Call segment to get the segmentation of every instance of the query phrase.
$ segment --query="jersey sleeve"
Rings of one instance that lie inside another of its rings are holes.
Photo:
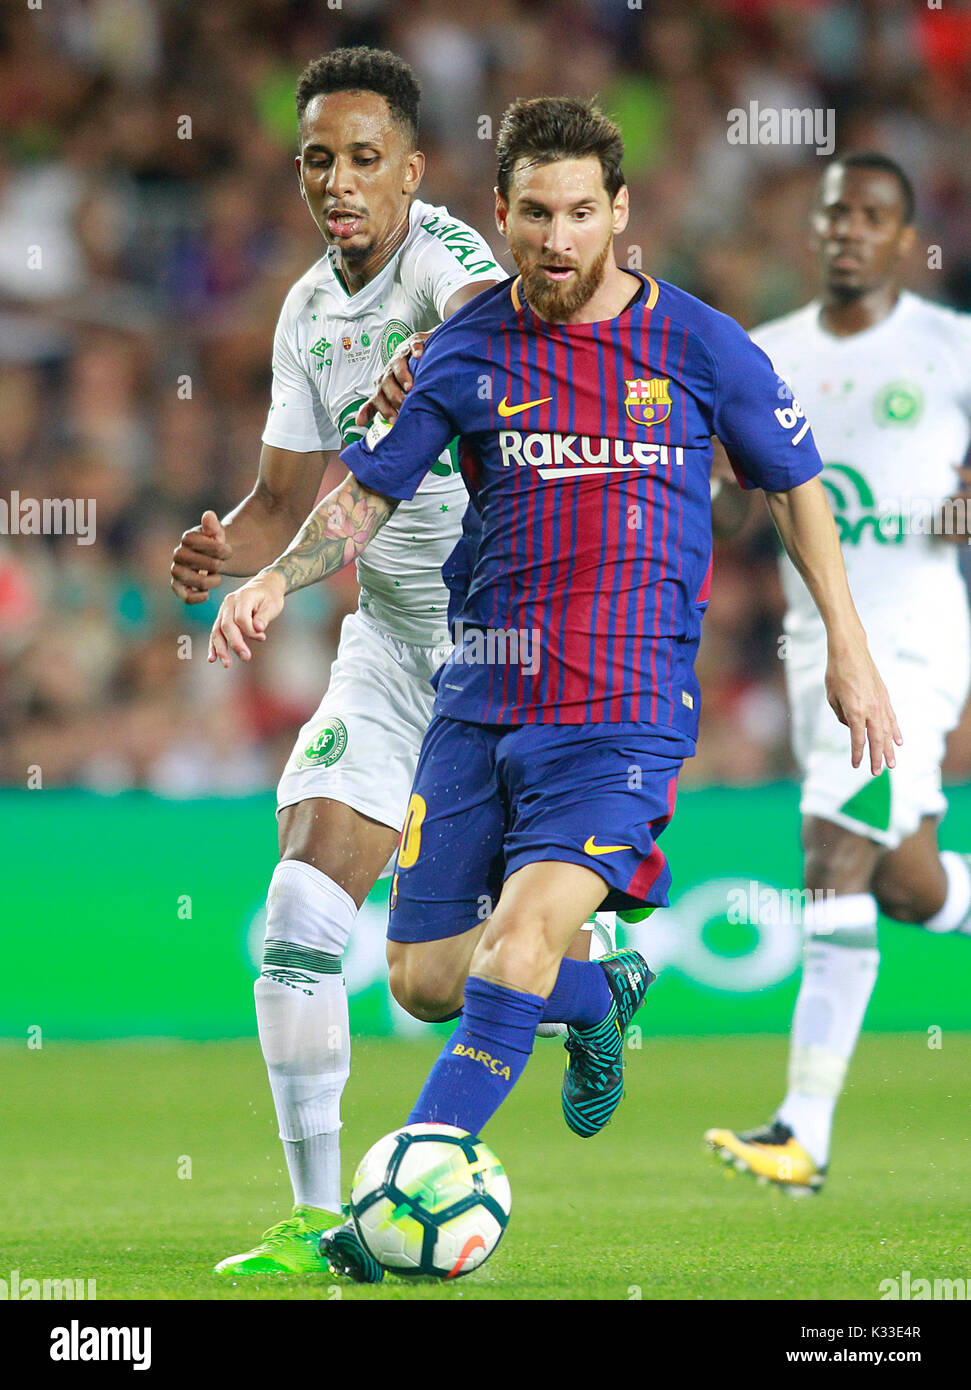
[[[423,300],[433,307],[436,317],[441,321],[449,299],[457,290],[478,282],[483,285],[507,279],[507,272],[496,262],[493,252],[479,233],[466,224],[453,217],[444,209],[432,209],[422,225],[427,234],[415,264],[415,287]]]
[[[364,439],[356,441],[343,450],[341,459],[351,473],[368,488],[401,501],[413,498],[426,474],[452,439],[459,433],[446,402],[454,391],[454,380],[460,368],[453,353],[433,349],[434,336],[429,341],[421,358],[408,360],[415,381],[390,429],[378,420],[372,425]]]
[[[771,492],[787,491],[816,476],[823,468],[809,423],[787,383],[778,376],[768,357],[735,321],[720,315],[718,324],[704,337],[714,365],[712,427],[724,446],[740,484],[745,488],[759,487]]]
[[[340,449],[342,441],[340,434],[329,417],[308,373],[299,362],[293,331],[293,319],[286,302],[276,327],[273,346],[271,403],[262,439],[268,445],[298,452],[326,451]]]

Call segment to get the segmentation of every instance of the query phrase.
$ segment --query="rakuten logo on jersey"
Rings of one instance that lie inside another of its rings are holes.
[[[526,434],[509,429],[498,433],[499,448],[504,466],[535,466],[543,479],[560,479],[585,475],[630,471],[645,467],[683,466],[683,448],[617,439],[535,432]]]

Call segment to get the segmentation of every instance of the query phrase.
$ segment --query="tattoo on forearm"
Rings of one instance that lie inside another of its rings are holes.
[[[332,575],[356,558],[395,511],[399,501],[371,492],[349,474],[348,479],[324,499],[310,516],[287,551],[269,568],[285,578],[287,593],[312,584]]]

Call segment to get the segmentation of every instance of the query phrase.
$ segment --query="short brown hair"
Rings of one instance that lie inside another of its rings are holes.
[[[621,166],[624,149],[619,127],[599,110],[594,103],[566,97],[540,97],[517,100],[508,107],[502,118],[497,143],[497,186],[504,199],[508,199],[513,170],[518,159],[525,158],[536,164],[595,156],[600,160],[605,186],[611,201],[625,182]]]

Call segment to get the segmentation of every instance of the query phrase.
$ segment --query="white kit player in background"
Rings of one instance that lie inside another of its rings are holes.
[[[257,1021],[294,1195],[294,1215],[270,1229],[255,1248],[220,1262],[220,1275],[328,1272],[317,1247],[321,1231],[341,1222],[340,1100],[350,1069],[350,1036],[342,957],[356,914],[395,850],[435,693],[428,681],[448,652],[447,596],[440,568],[458,541],[467,494],[453,453],[445,452],[411,502],[403,504],[359,562],[360,609],[345,619],[327,693],[301,731],[278,788],[280,860],[270,882],[263,966],[255,987]],[[297,86],[300,192],[329,249],[287,295],[274,339],[272,398],[255,489],[222,522],[210,511],[174,552],[172,587],[186,603],[202,602],[223,575],[252,576],[286,548],[315,504],[326,466],[344,445],[364,431],[354,421],[400,344],[414,332],[431,330],[484,288],[507,278],[485,241],[462,221],[415,198],[425,161],[416,149],[419,87],[410,67],[390,52],[359,48],[338,50],[308,65]],[[352,536],[356,518],[350,512],[343,521]]]
[[[826,654],[824,630],[808,592],[791,563],[784,559],[786,673],[795,753],[800,766],[805,888],[814,891],[807,912],[804,966],[791,1034],[787,1094],[772,1124],[751,1131],[709,1130],[705,1138],[725,1162],[798,1192],[819,1191],[827,1170],[833,1115],[878,972],[877,913],[936,932],[971,933],[971,878],[968,855],[938,851],[938,825],[946,809],[940,770],[947,734],[960,720],[969,688],[969,611],[966,585],[958,564],[958,545],[968,540],[965,458],[971,438],[971,318],[900,289],[904,261],[915,241],[913,192],[904,171],[882,155],[850,154],[825,172],[812,219],[823,274],[821,299],[751,334],[797,397],[779,405],[806,414],[825,465],[822,478],[833,505],[850,585],[874,657],[889,690],[904,739],[895,767],[876,776],[850,767],[842,729],[831,718],[824,681]]]

